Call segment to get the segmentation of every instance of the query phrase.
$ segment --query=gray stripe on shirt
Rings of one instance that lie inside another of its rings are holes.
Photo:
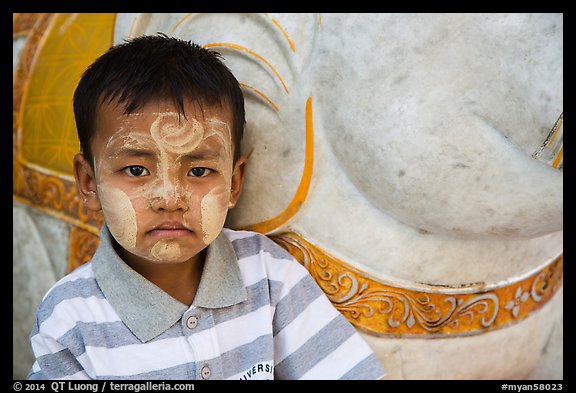
[[[252,256],[257,255],[262,251],[269,254],[276,259],[288,259],[293,260],[294,258],[285,250],[278,245],[273,241],[263,235],[257,234],[256,235],[244,238],[236,239],[231,242],[237,257],[239,260],[245,258]]]
[[[304,275],[294,287],[292,287],[289,293],[277,303],[274,318],[274,335],[276,335],[283,329],[291,323],[295,318],[299,316],[308,305],[321,296],[323,296],[323,293],[312,278],[310,275]]]
[[[228,378],[233,375],[249,369],[255,365],[268,361],[273,362],[274,357],[273,350],[273,339],[271,335],[264,335],[257,338],[251,342],[237,347],[222,354],[220,359],[222,363],[224,374],[225,372],[224,378]]]
[[[307,372],[312,367],[325,358],[356,332],[342,315],[338,314],[335,318],[327,322],[326,326],[319,331],[298,349],[291,354],[276,365],[275,370],[276,375],[278,379],[299,378]]]
[[[341,377],[340,379],[345,380],[371,380],[385,376],[385,373],[383,373],[382,368],[378,366],[380,362],[374,353],[372,353]]]
[[[84,370],[83,368],[74,356],[66,349],[56,353],[44,355],[37,358],[37,361],[41,367],[43,373],[50,375],[50,379],[64,378]],[[42,375],[36,375],[33,377],[37,378],[44,379]]]
[[[71,281],[64,282],[53,288],[46,298],[41,302],[38,308],[37,315],[38,323],[41,324],[48,319],[57,305],[63,301],[75,298],[81,298],[96,297],[100,299],[105,298],[94,277],[89,278],[83,278]]]

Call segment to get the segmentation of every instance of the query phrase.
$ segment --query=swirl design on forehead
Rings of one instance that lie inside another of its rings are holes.
[[[204,126],[193,118],[189,120],[182,122],[178,113],[169,112],[167,113],[160,113],[151,125],[150,129],[152,138],[160,145],[169,147],[171,151],[180,155],[193,150],[202,142],[204,135]]]

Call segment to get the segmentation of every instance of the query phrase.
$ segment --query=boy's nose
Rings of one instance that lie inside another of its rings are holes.
[[[180,210],[185,213],[188,209],[188,202],[186,197],[175,189],[165,190],[161,195],[157,195],[150,199],[150,203],[153,210],[158,211],[175,211]]]

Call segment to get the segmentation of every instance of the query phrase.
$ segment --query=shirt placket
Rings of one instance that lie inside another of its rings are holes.
[[[193,306],[185,312],[182,318],[182,328],[186,336],[187,342],[191,346],[195,359],[195,378],[201,380],[215,380],[224,378],[222,370],[220,355],[214,329],[214,322],[211,310]]]

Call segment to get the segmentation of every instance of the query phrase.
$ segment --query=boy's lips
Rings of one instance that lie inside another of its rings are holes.
[[[164,222],[152,228],[148,233],[153,236],[160,237],[179,237],[186,236],[192,233],[192,231],[186,227],[186,226],[179,222]]]

